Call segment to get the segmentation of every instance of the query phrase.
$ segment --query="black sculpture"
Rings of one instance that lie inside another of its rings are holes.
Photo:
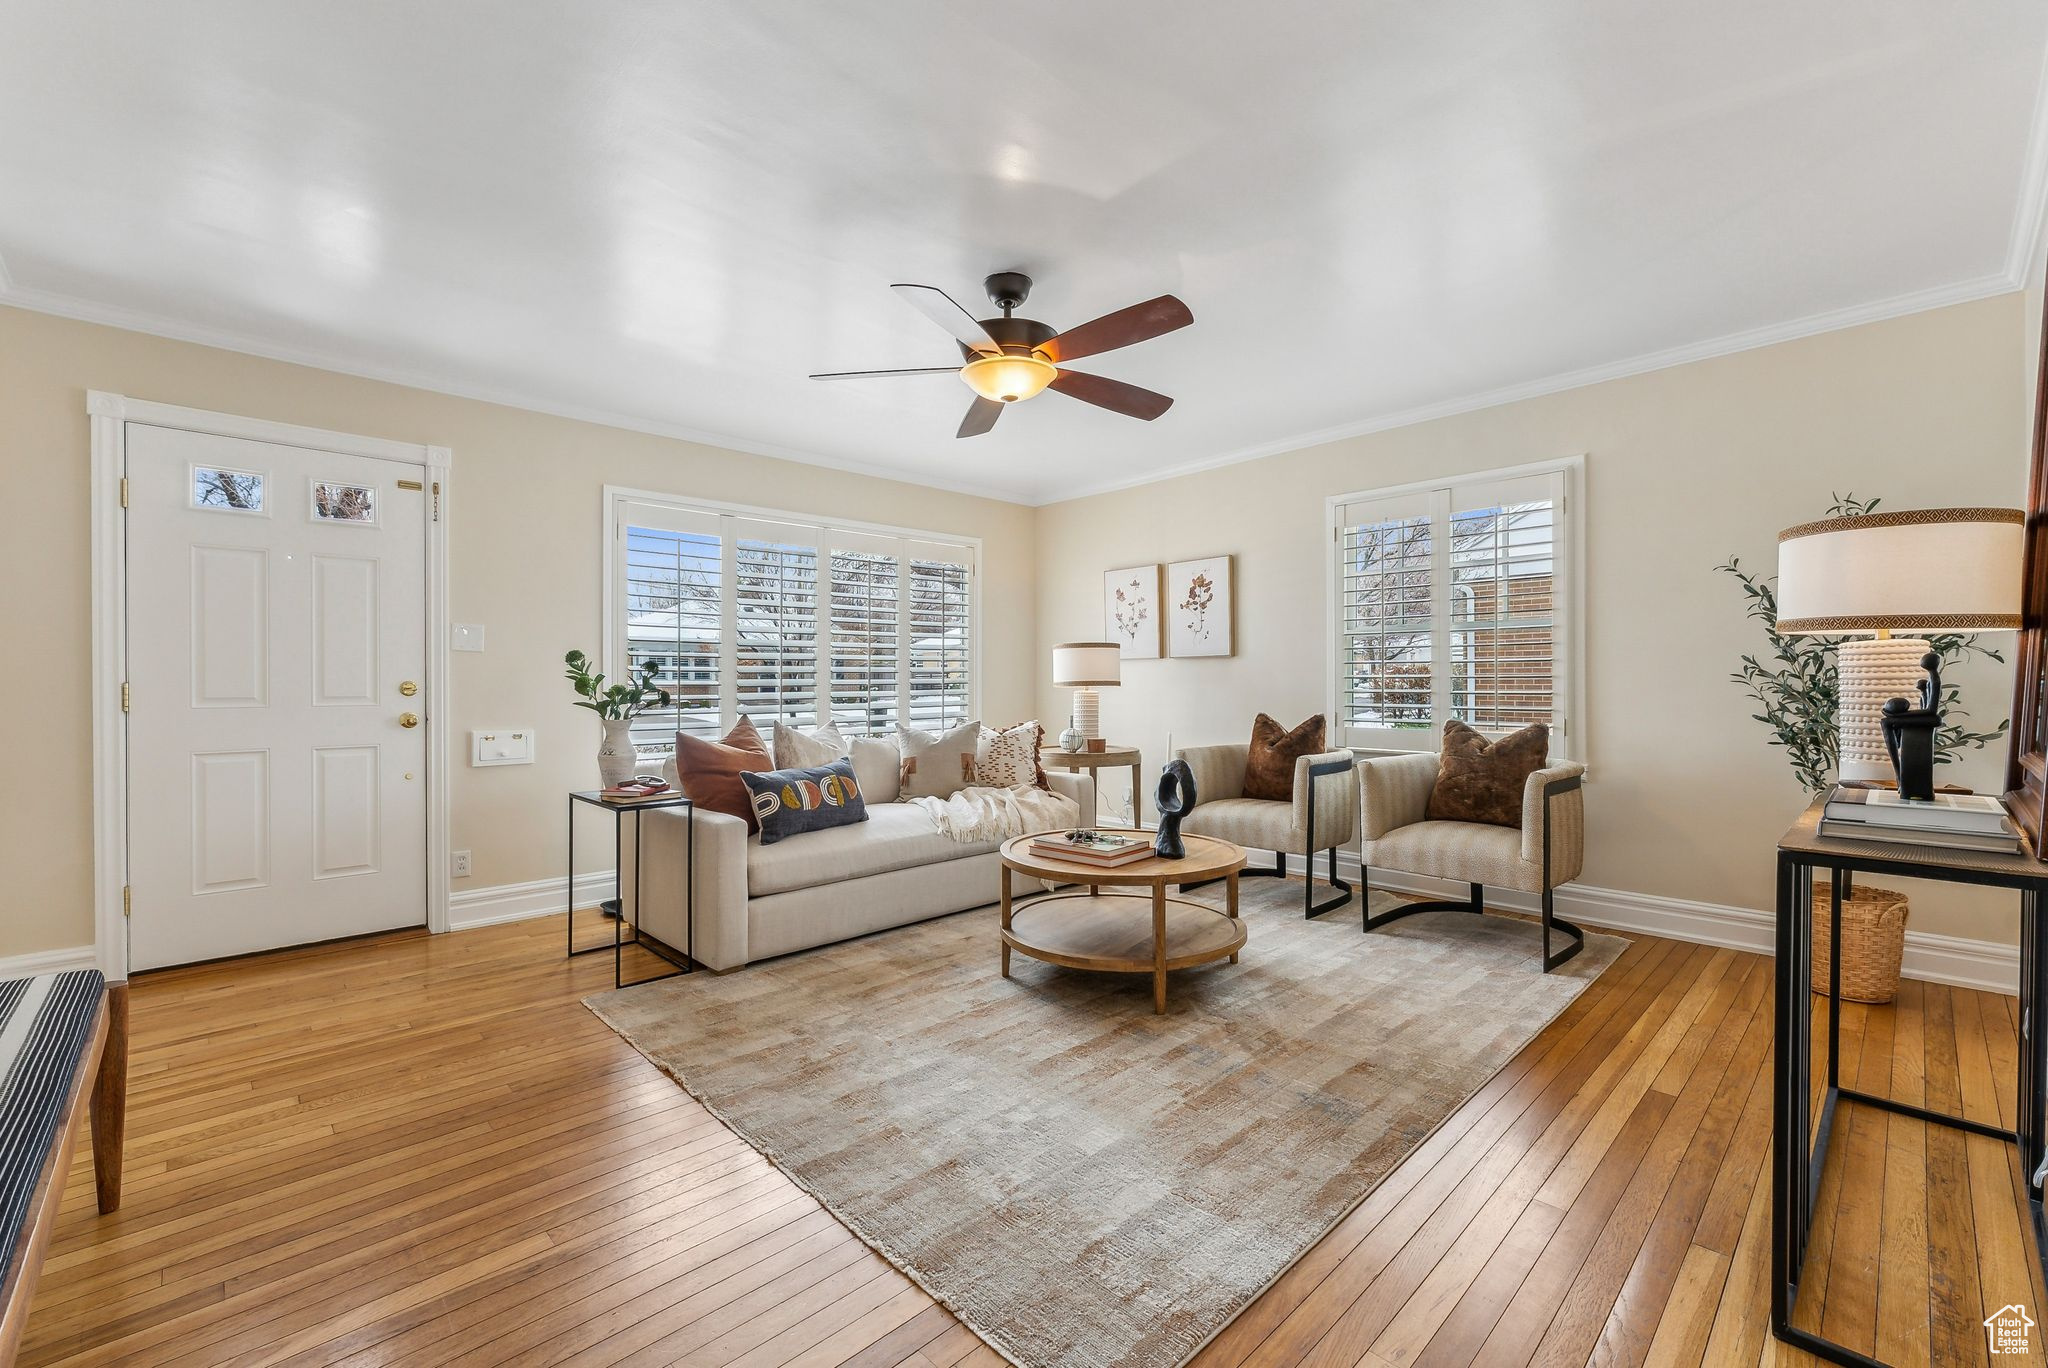
[[[1906,800],[1932,801],[1934,797],[1933,775],[1935,740],[1942,721],[1940,709],[1942,698],[1939,655],[1929,651],[1919,662],[1928,675],[1918,686],[1918,708],[1902,697],[1890,698],[1882,706],[1880,723],[1885,745],[1894,769],[1899,796]]]
[[[1158,814],[1158,823],[1155,854],[1163,859],[1182,859],[1186,853],[1180,833],[1182,816],[1196,804],[1196,789],[1191,769],[1185,761],[1177,759],[1163,767],[1155,795],[1155,808]]]

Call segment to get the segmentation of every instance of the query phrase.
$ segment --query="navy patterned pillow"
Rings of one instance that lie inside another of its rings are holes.
[[[763,846],[793,835],[866,821],[865,801],[849,759],[841,759],[822,767],[739,773],[750,794]]]

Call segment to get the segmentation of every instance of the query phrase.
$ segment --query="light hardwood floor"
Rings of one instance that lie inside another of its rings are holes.
[[[610,957],[563,960],[560,917],[436,937],[401,935],[143,977],[134,984],[126,1205],[112,1218],[95,1217],[90,1164],[80,1158],[29,1326],[25,1363],[175,1363],[885,1365],[995,1364],[1001,1359],[583,1009],[577,999],[609,985]],[[1767,1333],[1770,962],[1754,956],[1644,938],[1204,1352],[1198,1364],[1740,1364],[1812,1361],[1778,1349]],[[1824,1186],[1802,1319],[1896,1364],[1988,1362],[1979,1318],[2008,1302],[2044,1305],[2011,1147],[1880,1113],[1847,1111]],[[1844,1076],[1987,1120],[2013,1120],[2014,1001],[2005,997],[1910,983],[1896,1008],[1847,1010]]]

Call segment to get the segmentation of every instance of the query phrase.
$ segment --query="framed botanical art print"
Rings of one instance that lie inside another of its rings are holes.
[[[1117,642],[1121,659],[1155,659],[1161,657],[1160,566],[1154,564],[1104,572],[1104,639]]]
[[[1234,654],[1232,556],[1226,555],[1169,564],[1164,594],[1169,652],[1173,657],[1229,656]]]

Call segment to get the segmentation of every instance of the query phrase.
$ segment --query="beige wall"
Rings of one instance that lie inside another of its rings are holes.
[[[0,307],[0,464],[15,500],[0,546],[4,634],[12,657],[0,675],[0,716],[6,719],[7,782],[0,786],[0,956],[91,943],[89,452],[86,389],[453,449],[450,618],[487,626],[487,652],[452,655],[452,734],[461,739],[452,771],[452,845],[473,851],[474,873],[454,890],[560,876],[563,847],[563,791],[595,780],[596,719],[571,707],[559,660],[568,647],[601,648],[601,487],[606,483],[982,537],[983,703],[990,715],[1015,717],[1031,710],[1035,655],[1028,626],[1034,612],[1033,509],[521,411]],[[538,728],[537,765],[473,770],[466,762],[468,728],[522,723]]]
[[[1236,556],[1237,654],[1233,659],[1126,661],[1124,687],[1103,691],[1104,734],[1141,745],[1152,773],[1168,746],[1242,739],[1259,709],[1290,725],[1327,707],[1325,496],[1584,453],[1587,576],[1585,639],[1590,885],[1749,908],[1770,907],[1773,841],[1802,803],[1801,791],[1728,674],[1741,653],[1762,647],[1732,580],[1711,570],[1730,553],[1769,572],[1779,528],[1824,514],[1833,491],[1882,496],[1893,507],[2024,502],[2023,294],[2015,294],[1829,334],[1043,508],[1037,521],[1039,710],[1050,720],[1065,715],[1068,695],[1044,682],[1052,642],[1101,638],[1100,573],[1109,568],[1232,552]],[[2003,901],[1929,889],[1915,894],[1914,929],[2011,942],[2015,927]],[[1993,722],[2009,711],[2010,670],[1984,665],[1959,676],[1974,719]],[[1943,777],[1991,789],[2001,783],[2002,751],[1942,769]]]

